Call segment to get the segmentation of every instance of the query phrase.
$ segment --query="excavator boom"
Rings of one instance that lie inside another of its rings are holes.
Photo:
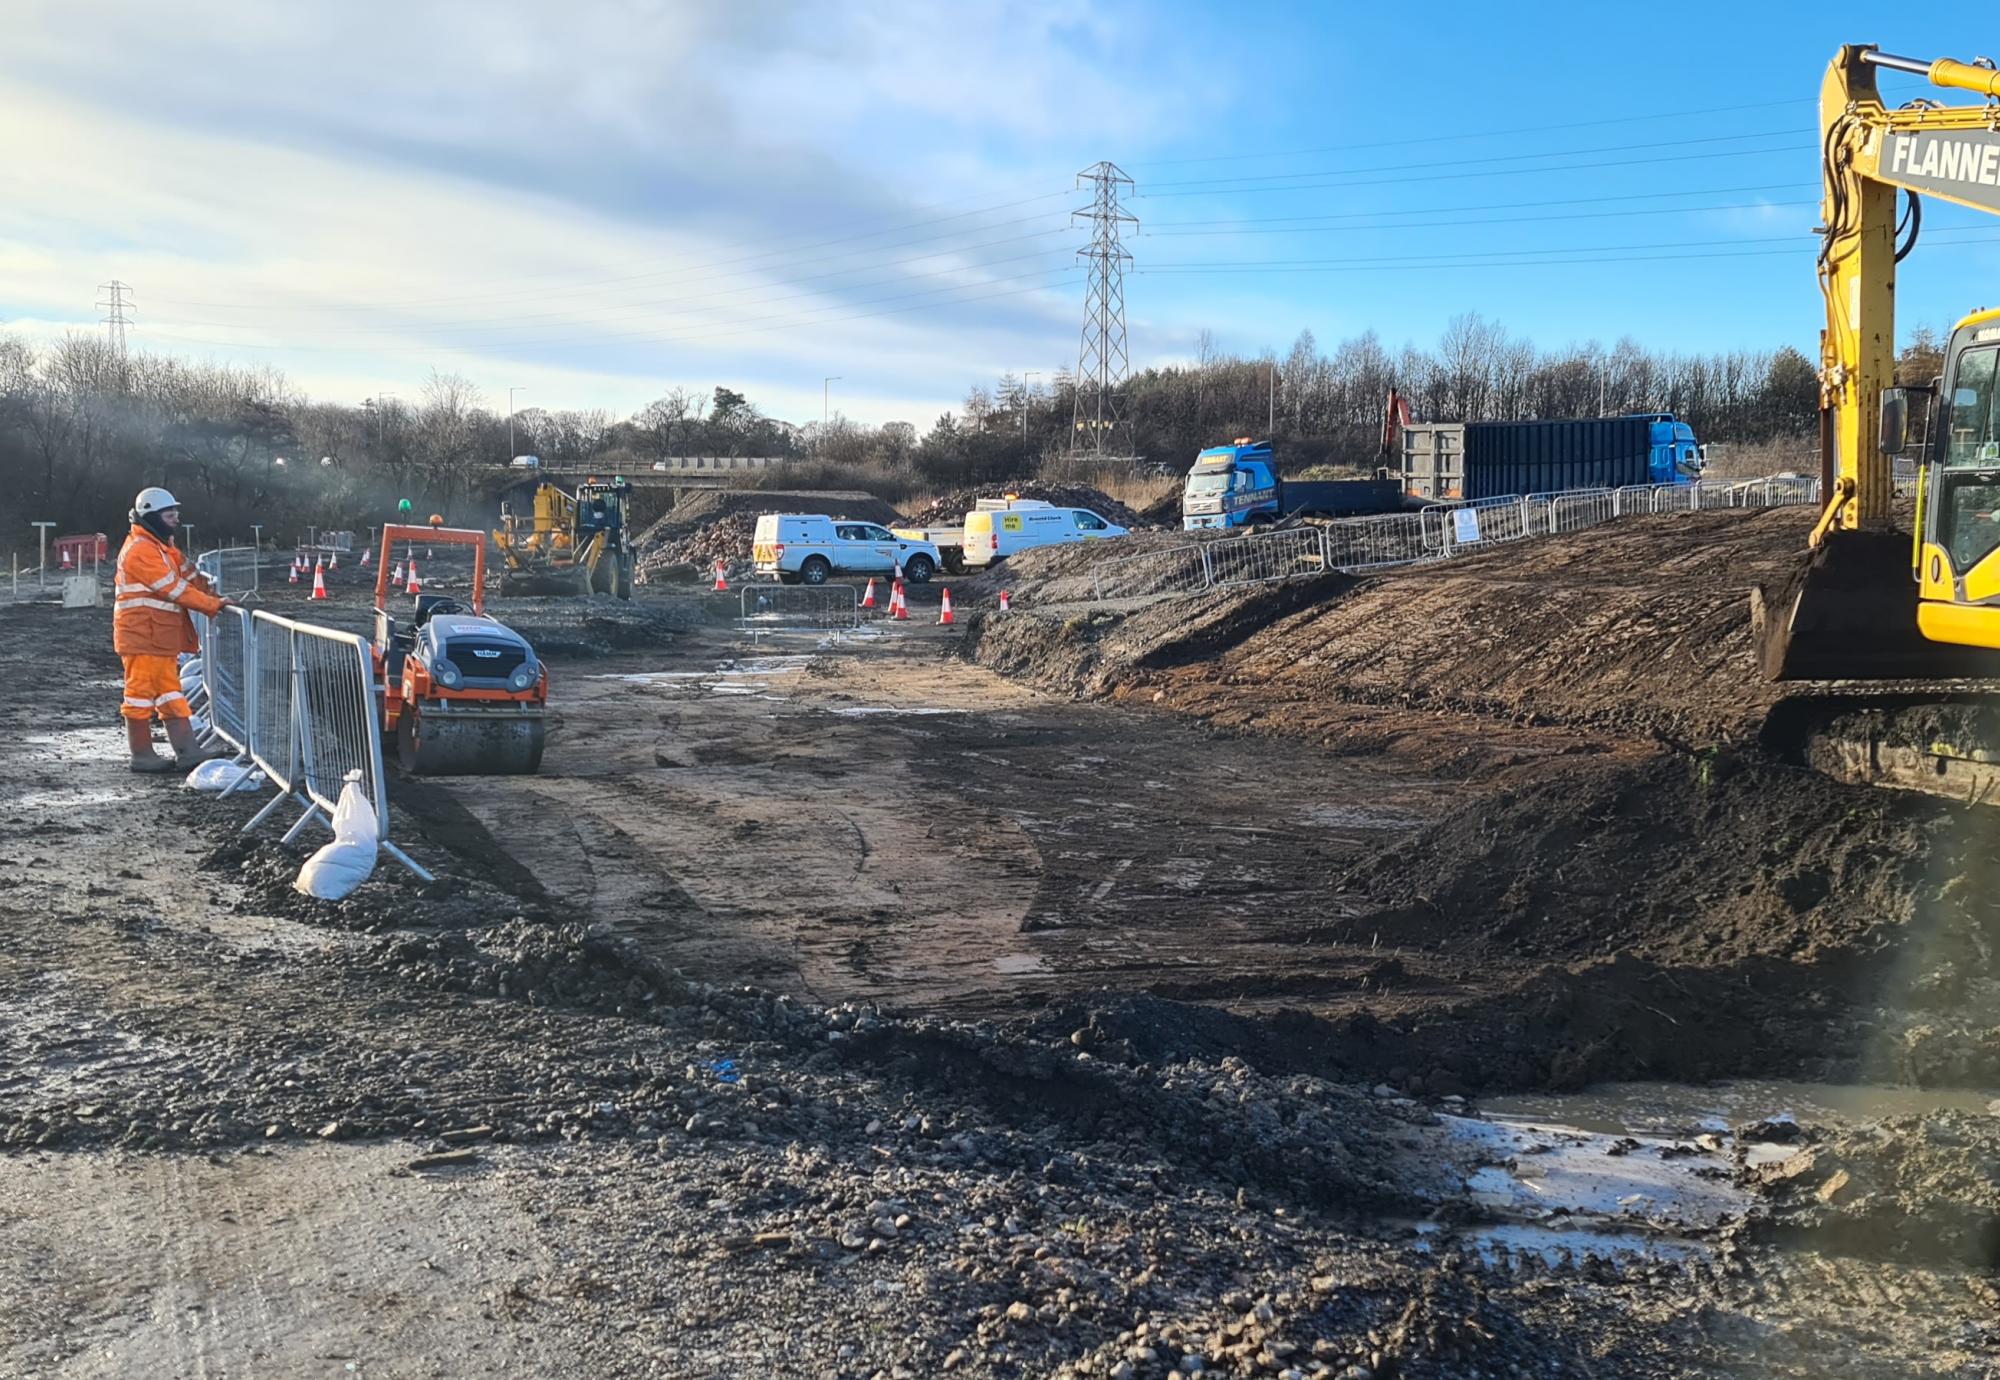
[[[1812,534],[1810,560],[1786,586],[1759,590],[1752,602],[1763,636],[1763,669],[1776,679],[1931,679],[2000,675],[2000,606],[1990,633],[1938,639],[1921,605],[1934,596],[1931,582],[1918,583],[1929,546],[1898,530],[1891,455],[1883,447],[1884,393],[1894,385],[1894,293],[1897,263],[1913,249],[1921,226],[1922,194],[2000,214],[2000,105],[1947,107],[1924,101],[1889,110],[1875,86],[1877,68],[1918,74],[1938,86],[2000,99],[2000,73],[1986,65],[1903,58],[1861,45],[1841,48],[1827,69],[1820,96],[1823,203],[1818,274],[1827,311],[1821,338],[1820,452],[1826,508]],[[1890,419],[1900,427],[1906,414],[1894,409]],[[1951,622],[1962,635],[1967,620]]]

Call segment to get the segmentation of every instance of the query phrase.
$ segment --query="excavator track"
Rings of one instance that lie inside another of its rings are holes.
[[[1918,792],[1964,804],[2000,805],[2000,692],[1970,688],[1941,695],[1935,688],[1900,692],[1807,694],[1782,700],[1771,711],[1762,730],[1762,746],[1777,757],[1842,781]]]
[[[499,775],[532,774],[538,770],[545,745],[545,720],[540,713],[467,709],[449,710],[413,703],[405,705],[397,727],[398,757],[403,770],[414,775]]]

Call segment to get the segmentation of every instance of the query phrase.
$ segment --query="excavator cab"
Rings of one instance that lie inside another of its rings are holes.
[[[1913,396],[1931,395],[1933,419],[1925,444],[1917,501],[1913,570],[1919,593],[1918,618],[1923,637],[1935,642],[1982,649],[2000,649],[2000,311],[1980,313],[1959,324],[1948,346],[1944,376],[1933,389],[1885,391],[1882,429],[1885,446],[1905,430]]]

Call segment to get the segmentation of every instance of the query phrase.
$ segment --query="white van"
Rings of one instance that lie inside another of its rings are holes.
[[[937,547],[929,542],[901,538],[879,524],[817,515],[764,515],[757,518],[753,536],[753,567],[758,575],[774,576],[783,583],[823,584],[834,574],[889,575],[899,566],[912,583],[928,583],[942,561]]]
[[[983,567],[999,561],[1016,552],[1041,546],[1101,540],[1127,535],[1128,529],[1115,525],[1088,509],[1057,507],[1042,500],[979,500],[976,509],[965,516],[963,535],[964,562],[970,567]]]

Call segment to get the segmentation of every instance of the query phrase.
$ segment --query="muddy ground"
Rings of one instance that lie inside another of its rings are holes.
[[[1988,812],[1827,781],[1761,755],[1740,580],[1798,536],[1766,515],[1700,514],[1639,540],[1698,545],[1663,601],[1648,558],[1596,534],[1388,579],[1315,581],[1135,610],[1039,609],[1026,562],[1017,612],[995,619],[988,581],[958,585],[960,624],[939,629],[929,590],[913,624],[841,638],[737,629],[734,598],[648,590],[630,607],[531,600],[508,609],[552,663],[556,715],[541,775],[392,784],[392,833],[443,880],[426,888],[388,863],[348,902],[315,903],[289,889],[304,849],[235,832],[252,811],[122,772],[106,613],[1,608],[11,681],[0,809],[0,1252],[0,1375],[757,1375],[1909,1375],[1991,1376],[2000,1346],[2000,1116],[1979,1110],[2000,1079]],[[1628,1136],[1478,1118],[1483,1098],[1620,1079],[1750,1076],[1951,1087],[1956,1106],[1885,1122],[1681,1122]],[[341,580],[317,617],[361,629],[367,601]]]

